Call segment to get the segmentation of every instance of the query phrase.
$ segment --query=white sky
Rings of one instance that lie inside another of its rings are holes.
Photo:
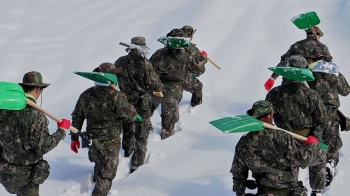
[[[118,0],[80,0],[20,1],[0,0],[0,81],[21,82],[23,76],[26,72],[34,70],[43,73],[44,81],[52,84],[43,93],[42,107],[62,118],[69,118],[79,95],[87,88],[93,85],[93,82],[74,74],[73,71],[91,71],[101,63],[114,61],[127,53],[119,42],[130,43],[130,39],[135,36],[145,36],[152,53],[163,46],[156,39],[165,35],[172,29],[190,25],[197,29],[193,41],[223,68],[219,70],[209,63],[206,64],[206,73],[198,78],[204,83],[204,102],[189,113],[185,111],[190,99],[190,94],[186,92],[181,103],[182,116],[176,127],[177,134],[161,142],[159,134],[161,121],[158,110],[152,118],[155,131],[150,134],[146,163],[132,174],[128,175],[130,159],[121,156],[117,174],[109,195],[128,196],[144,195],[157,196],[194,196],[233,195],[230,169],[235,146],[242,134],[223,134],[207,122],[223,117],[244,114],[254,102],[265,98],[266,92],[263,85],[272,72],[266,68],[275,66],[291,44],[304,38],[306,33],[296,28],[289,18],[308,11],[316,11],[321,20],[320,27],[325,35],[321,39],[329,48],[334,60],[340,67],[340,71],[350,80],[350,67],[346,64],[350,46],[350,30],[348,26],[350,18],[350,2],[345,0],[332,1],[320,0],[295,0],[291,1],[269,0],[260,1],[246,0],[242,1],[222,0],[218,1],[210,0],[151,0],[147,1],[135,0],[124,1]],[[66,139],[44,157],[51,164],[51,173],[47,181],[40,186],[40,195],[45,196],[90,196],[93,188],[90,179],[94,165],[88,161],[87,149],[80,149],[77,155],[70,150],[70,138],[67,134]],[[350,173],[348,169],[350,153],[349,148],[350,138],[349,133],[341,133],[344,143],[336,177],[326,195],[335,195],[346,196],[350,189],[346,182]],[[350,117],[350,101],[342,97],[340,109]],[[309,189],[307,171],[303,169],[299,177]],[[56,123],[50,119],[50,132],[56,131]],[[0,196],[11,195],[0,185]],[[281,82],[278,78],[276,85]]]

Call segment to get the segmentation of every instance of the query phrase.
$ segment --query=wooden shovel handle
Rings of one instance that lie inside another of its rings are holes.
[[[270,129],[283,131],[289,134],[294,138],[302,141],[306,141],[307,139],[307,138],[302,136],[286,130],[272,125],[267,123],[263,123],[263,126]]]
[[[42,108],[35,103],[28,99],[26,101],[27,104],[36,109],[41,111],[42,112],[46,115],[50,117],[52,119],[59,123],[62,121],[61,119],[54,115],[49,112],[43,108]],[[74,133],[78,133],[78,131],[75,127],[71,126],[70,125],[70,130]]]
[[[207,55],[208,60],[216,67],[219,69],[221,69],[221,67],[216,63],[208,56]],[[197,47],[197,48],[202,54],[202,50]]]
[[[311,27],[311,30],[316,40],[318,40],[317,34],[314,28],[315,27]]]

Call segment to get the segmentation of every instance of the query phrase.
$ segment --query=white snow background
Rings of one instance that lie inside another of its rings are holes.
[[[323,0],[295,0],[291,1],[269,0],[258,1],[248,0],[241,1],[235,0],[151,0],[147,1],[135,0],[124,1],[120,0],[48,0],[44,1],[0,0],[0,81],[21,82],[25,72],[36,70],[42,73],[44,81],[51,84],[43,93],[42,107],[61,118],[70,118],[78,97],[84,90],[93,85],[92,81],[74,74],[73,71],[91,71],[102,62],[113,62],[120,57],[127,54],[119,42],[130,43],[130,39],[135,36],[144,36],[152,53],[164,46],[156,39],[167,34],[171,29],[189,25],[197,29],[193,41],[223,68],[219,71],[209,61],[206,65],[206,72],[199,78],[204,85],[204,92],[203,104],[186,113],[186,108],[190,101],[190,93],[185,92],[181,105],[181,118],[176,127],[176,134],[165,140],[160,140],[160,115],[159,108],[151,119],[155,130],[149,136],[148,150],[145,164],[132,174],[128,175],[130,158],[124,158],[122,149],[118,171],[109,195],[128,196],[146,195],[151,196],[212,196],[216,195],[225,196],[236,195],[232,191],[232,177],[229,173],[236,143],[243,133],[231,134],[224,134],[208,123],[209,121],[245,113],[255,101],[265,99],[266,91],[263,85],[272,72],[267,68],[275,66],[291,44],[305,38],[305,32],[297,28],[289,19],[294,16],[309,11],[316,11],[321,20],[320,27],[325,34],[320,40],[327,45],[336,63],[340,66],[340,71],[350,80],[350,66],[348,60],[350,45],[350,2],[346,0],[331,1]],[[51,164],[51,175],[40,187],[40,196],[90,196],[94,185],[90,181],[94,165],[88,161],[87,149],[80,149],[77,155],[70,150],[70,135],[44,157]],[[331,186],[325,195],[334,196],[347,196],[350,188],[346,182],[349,178],[350,152],[350,133],[342,132],[343,146],[336,176]],[[350,99],[342,97],[340,109],[350,117]],[[307,170],[301,170],[299,177],[310,191]],[[57,129],[56,122],[50,119],[50,133]],[[0,196],[11,195],[0,185]],[[275,82],[275,86],[281,83],[280,78]]]

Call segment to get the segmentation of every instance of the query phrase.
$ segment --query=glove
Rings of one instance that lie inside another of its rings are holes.
[[[267,91],[268,91],[273,87],[275,79],[271,77],[265,82],[264,86]]]
[[[74,141],[71,141],[71,150],[76,153],[78,153],[78,149],[80,148],[80,141],[78,140]]]
[[[207,52],[203,51],[201,53],[203,56],[207,57]]]
[[[69,130],[69,129],[71,125],[71,124],[70,120],[64,119],[62,119],[62,121],[57,123],[58,128],[64,129],[65,130]]]
[[[157,92],[153,91],[153,95],[160,97],[164,97],[163,93],[161,91]]]
[[[314,144],[317,145],[318,143],[318,139],[313,136],[308,136],[308,138],[304,143],[304,145]]]

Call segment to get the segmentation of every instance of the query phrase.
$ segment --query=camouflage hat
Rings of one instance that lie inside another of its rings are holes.
[[[174,29],[170,31],[166,36],[166,37],[170,37],[168,36],[173,37],[184,37],[184,31],[181,29]]]
[[[317,35],[320,35],[322,37],[324,34],[323,33],[318,26],[315,26],[313,27]],[[308,28],[310,29],[307,29],[304,31],[308,34],[314,34],[312,32],[312,28]]]
[[[44,88],[48,87],[51,84],[45,83],[43,83],[43,79],[41,74],[40,73],[35,71],[33,71],[26,73],[23,77],[23,82],[18,84],[21,84],[19,85],[32,86],[36,86]]]
[[[187,25],[185,26],[183,26],[182,29],[184,32],[184,37],[189,37],[193,36],[196,31],[197,30],[192,28],[194,27]]]
[[[131,40],[131,44],[140,45],[141,46],[145,46],[146,45],[146,41],[144,37],[136,36],[138,37],[133,37]]]
[[[116,69],[114,65],[111,63],[105,62],[107,63],[103,63],[99,65],[98,70],[100,72],[104,73],[108,73],[115,74],[116,73]]]
[[[268,101],[264,100],[260,100],[260,101],[255,102],[252,107],[252,109],[246,111],[247,115],[251,116],[255,118],[256,118],[273,113],[273,105]]]
[[[293,55],[288,59],[289,65],[290,67],[303,68],[307,68],[308,66],[308,64],[306,60],[303,56],[299,55]]]
[[[316,47],[318,48],[314,48],[314,50],[308,55],[305,57],[308,58],[317,59],[321,57],[325,57],[325,55],[324,55],[322,50],[320,49],[322,48]]]

